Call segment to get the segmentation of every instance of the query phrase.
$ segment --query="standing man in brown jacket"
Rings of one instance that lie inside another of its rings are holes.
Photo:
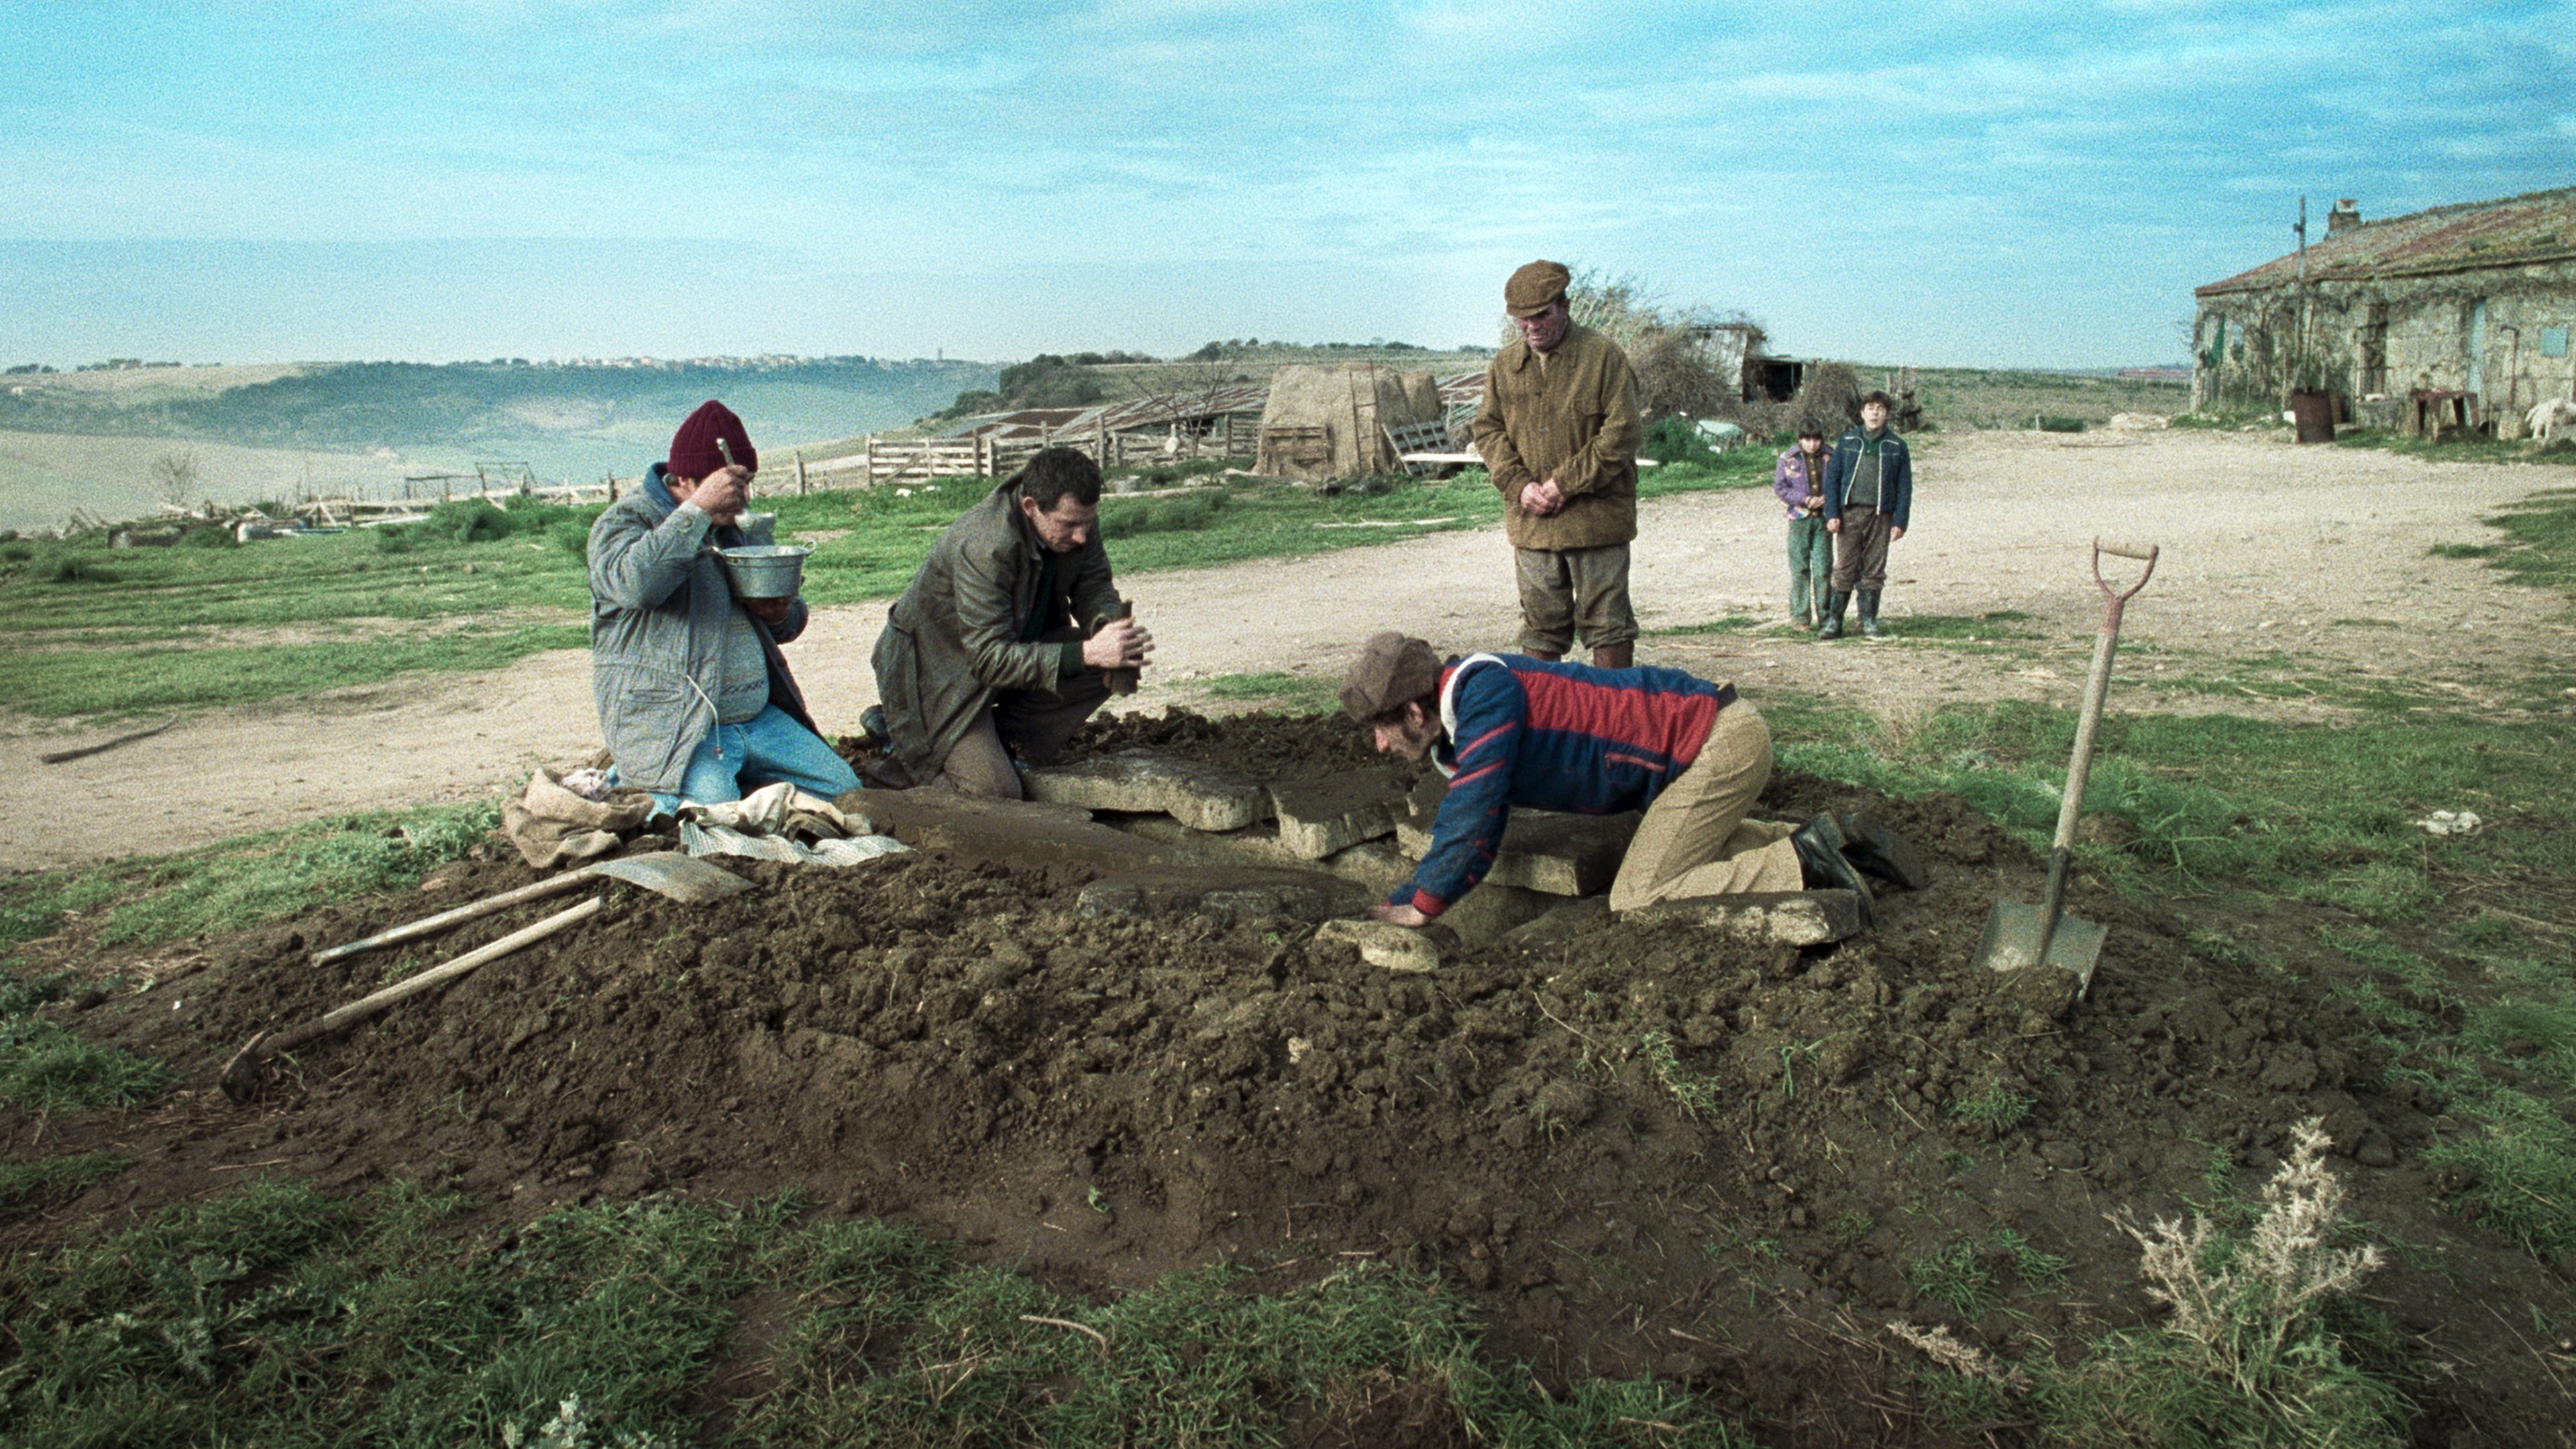
[[[1484,400],[1474,421],[1472,436],[1504,501],[1507,536],[1513,546],[1522,615],[1520,652],[1545,660],[1561,660],[1579,632],[1598,668],[1630,668],[1638,629],[1629,597],[1630,542],[1636,537],[1637,452],[1641,431],[1634,376],[1621,350],[1603,335],[1572,323],[1565,294],[1570,272],[1559,263],[1537,260],[1515,271],[1506,285],[1506,304],[1521,334],[1489,364]]]

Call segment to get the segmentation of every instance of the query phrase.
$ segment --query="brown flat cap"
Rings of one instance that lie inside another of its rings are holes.
[[[1526,318],[1538,315],[1564,296],[1570,277],[1569,269],[1556,262],[1541,260],[1526,264],[1513,273],[1506,285],[1506,309],[1514,318]]]
[[[1349,670],[1339,695],[1343,708],[1356,721],[1365,722],[1403,704],[1432,695],[1439,687],[1441,661],[1427,641],[1386,630],[1373,636]]]

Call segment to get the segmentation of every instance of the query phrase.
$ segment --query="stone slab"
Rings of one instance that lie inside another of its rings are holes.
[[[1309,780],[1272,783],[1269,795],[1284,847],[1299,858],[1321,860],[1356,844],[1384,837],[1394,831],[1396,816],[1404,809],[1405,793],[1394,770],[1384,767],[1370,767]]]
[[[1499,941],[1502,946],[1527,952],[1549,949],[1595,933],[1608,927],[1612,920],[1606,898],[1593,898],[1557,902],[1542,914],[1511,929]]]
[[[1284,917],[1309,923],[1325,922],[1366,909],[1371,894],[1353,883],[1308,872],[1191,869],[1150,871],[1103,878],[1083,888],[1077,907],[1086,916],[1105,917],[1206,914],[1224,921]]]
[[[1642,816],[1634,812],[1608,816],[1588,816],[1516,808],[1508,822],[1494,866],[1485,881],[1561,896],[1587,896],[1606,890],[1612,882]],[[1398,847],[1417,862],[1431,845],[1433,815],[1417,813],[1397,822]]]
[[[1826,944],[1856,935],[1862,930],[1860,898],[1854,892],[1837,889],[1702,897],[1663,902],[1624,914],[1622,920],[1639,924],[1682,921],[1756,943],[1803,947]]]
[[[1563,897],[1496,883],[1489,879],[1452,904],[1436,920],[1450,930],[1464,947],[1478,948],[1499,942],[1512,930],[1546,913],[1550,908],[1566,903]]]
[[[1223,767],[1171,758],[1149,750],[1132,750],[1067,765],[1033,768],[1023,773],[1031,799],[1095,810],[1166,814],[1195,830],[1220,832],[1240,829],[1266,818],[1270,813],[1267,792],[1254,780]]]
[[[1374,840],[1351,846],[1318,864],[1338,877],[1357,882],[1383,895],[1411,877],[1414,863],[1402,855],[1391,840]]]
[[[1372,920],[1335,920],[1324,923],[1315,936],[1318,942],[1342,941],[1356,946],[1363,961],[1386,970],[1402,972],[1426,972],[1438,970],[1440,959],[1438,948],[1418,930]]]

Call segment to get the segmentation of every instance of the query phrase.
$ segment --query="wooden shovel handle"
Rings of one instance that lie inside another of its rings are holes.
[[[370,950],[433,934],[454,925],[531,900],[561,893],[582,884],[588,873],[585,868],[467,904],[352,942],[312,954],[310,960],[313,965],[322,965]]]

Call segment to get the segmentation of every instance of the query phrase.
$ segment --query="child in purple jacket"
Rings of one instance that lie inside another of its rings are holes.
[[[1823,516],[1822,487],[1826,455],[1821,429],[1811,426],[1800,433],[1795,447],[1779,455],[1775,471],[1775,492],[1787,509],[1791,616],[1800,627],[1813,628],[1823,620],[1832,566],[1832,540]]]

